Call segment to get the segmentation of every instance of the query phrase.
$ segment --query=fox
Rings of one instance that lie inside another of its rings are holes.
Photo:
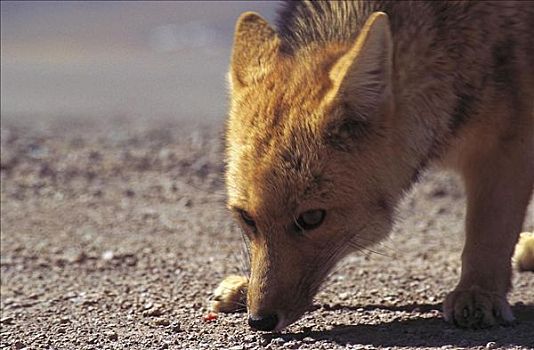
[[[425,168],[440,167],[460,173],[466,193],[465,243],[462,251],[459,282],[443,301],[443,319],[461,328],[479,328],[514,322],[514,316],[506,295],[511,287],[512,257],[533,191],[534,171],[534,2],[516,1],[286,1],[281,7],[274,27],[254,11],[243,13],[237,21],[228,75],[230,98],[225,133],[225,147],[227,206],[247,238],[250,255],[250,276],[230,276],[219,285],[212,309],[223,312],[246,304],[249,326],[257,331],[279,331],[298,320],[309,307],[322,282],[338,262],[348,254],[377,243],[386,238],[395,221],[395,209],[405,194],[416,184]],[[524,233],[516,264],[524,269],[534,270],[534,238]]]

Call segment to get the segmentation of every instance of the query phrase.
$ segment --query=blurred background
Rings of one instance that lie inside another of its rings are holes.
[[[245,1],[212,2],[208,1],[79,1],[1,1],[1,118],[24,118],[67,117],[71,118],[137,116],[144,118],[177,118],[199,120],[223,119],[226,111],[226,89],[225,76],[228,66],[235,21],[241,12],[250,10],[259,12],[270,21],[274,18],[277,2]]]
[[[222,131],[227,109],[226,77],[236,19],[243,11],[256,11],[272,22],[278,6],[277,2],[91,1],[75,2],[1,1],[0,244],[0,349],[249,349],[306,347],[330,349],[394,347],[400,349],[428,347],[441,348],[531,348],[534,325],[534,276],[519,276],[509,297],[520,322],[517,326],[490,330],[492,334],[444,328],[440,314],[441,300],[454,287],[460,274],[460,255],[463,238],[465,202],[461,182],[445,173],[426,173],[417,189],[410,193],[398,211],[401,220],[388,241],[364,254],[351,256],[339,265],[316,299],[317,310],[289,329],[298,336],[290,341],[249,332],[245,312],[223,315],[209,324],[204,317],[215,287],[227,274],[248,274],[248,258],[239,229],[226,208]],[[533,231],[534,225],[532,206],[523,229]]]

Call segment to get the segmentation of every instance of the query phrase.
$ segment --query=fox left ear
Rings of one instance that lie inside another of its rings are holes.
[[[258,81],[269,72],[273,65],[279,50],[280,42],[279,36],[276,32],[262,17],[255,13],[251,12],[246,12],[241,15],[237,22],[236,26],[229,78],[231,89],[234,90],[254,83]]]
[[[377,113],[381,113],[380,109],[391,95],[392,58],[393,52],[391,35],[388,18],[384,12],[375,12],[368,19],[362,29],[354,45],[338,60],[329,73],[333,87],[326,97],[326,104],[337,103],[350,110],[342,113],[347,117],[363,122],[371,122],[370,118]]]

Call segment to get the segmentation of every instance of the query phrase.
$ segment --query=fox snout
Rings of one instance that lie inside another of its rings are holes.
[[[288,289],[284,288],[280,289],[276,287],[268,287],[262,286],[263,293],[254,292],[259,289],[250,283],[249,285],[249,292],[247,297],[249,314],[248,315],[248,323],[251,328],[261,331],[279,331],[295,321],[306,311],[311,303],[309,299],[301,297],[304,294],[309,293],[304,287],[300,292],[292,288]]]
[[[272,331],[276,329],[279,322],[279,318],[278,318],[277,314],[272,314],[258,315],[250,314],[248,318],[248,323],[250,327],[256,330],[265,331]]]
[[[251,249],[251,273],[247,293],[248,324],[251,328],[261,331],[278,331],[285,327],[289,318],[293,314],[301,315],[308,299],[303,296],[308,294],[308,287],[303,284],[299,285],[297,277],[299,268],[296,260],[297,256],[288,256],[284,259],[281,255],[289,253],[285,251],[274,251],[257,247]]]
[[[323,254],[303,244],[297,245],[289,240],[271,240],[262,244],[257,241],[251,243],[251,273],[248,286],[247,295],[248,323],[252,329],[263,331],[279,331],[296,321],[309,309],[315,294],[330,268],[326,267],[329,262],[322,258]]]

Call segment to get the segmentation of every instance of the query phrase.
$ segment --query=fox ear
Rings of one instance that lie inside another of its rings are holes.
[[[229,78],[231,89],[235,89],[246,86],[258,81],[271,69],[279,49],[280,44],[280,40],[275,30],[261,17],[257,14],[252,12],[246,12],[241,15],[237,22],[236,26]]]
[[[329,73],[333,86],[326,98],[328,103],[334,102],[348,109],[342,114],[355,120],[351,121],[371,122],[370,118],[377,113],[384,104],[391,93],[392,58],[393,52],[391,34],[387,15],[382,12],[375,12],[368,19],[364,25],[354,45],[338,60]]]

